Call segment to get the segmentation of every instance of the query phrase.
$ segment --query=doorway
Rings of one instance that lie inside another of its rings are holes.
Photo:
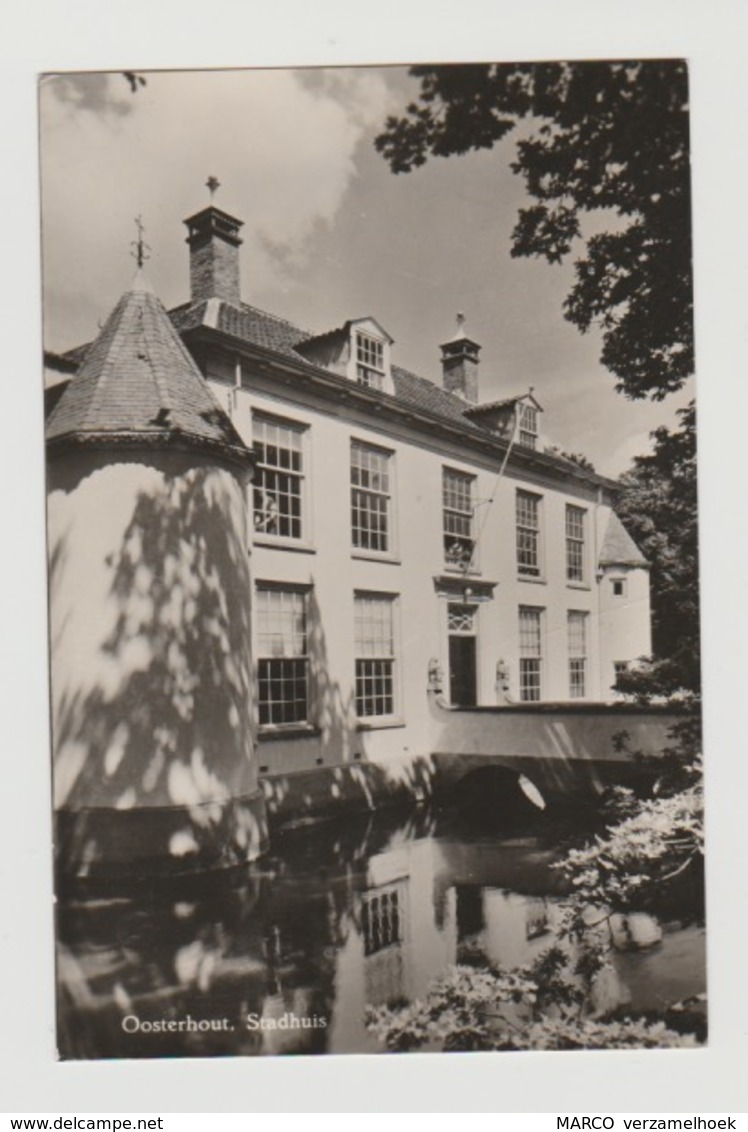
[[[477,647],[475,618],[476,608],[464,605],[448,604],[450,703],[455,706],[469,707],[477,705]]]

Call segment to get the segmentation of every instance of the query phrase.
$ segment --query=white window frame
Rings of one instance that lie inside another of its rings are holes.
[[[519,698],[521,702],[541,702],[543,697],[544,669],[544,617],[545,611],[543,607],[519,605]],[[529,641],[527,632],[523,631],[524,624],[531,623],[535,627],[532,631],[533,640]]]
[[[309,545],[310,530],[308,499],[309,446],[308,441],[309,425],[256,410],[252,410],[252,442],[255,452],[260,441],[257,434],[260,429],[275,428],[298,437],[298,444],[282,448],[288,455],[288,467],[284,467],[281,460],[274,464],[258,459],[253,480],[249,485],[252,501],[252,537],[255,542],[268,542],[274,545]],[[285,498],[289,501],[298,498],[299,515],[295,516],[288,510],[284,511],[278,501]],[[298,485],[298,495],[282,490],[281,486],[283,477]],[[298,524],[298,533],[281,532],[278,528],[285,522]],[[294,453],[298,453],[300,467],[292,468]],[[281,481],[271,486],[267,484],[266,477]],[[280,452],[282,446],[278,442],[275,446]]]
[[[569,694],[570,699],[586,699],[588,692],[587,684],[589,667],[588,662],[589,626],[589,612],[580,610],[568,610],[567,615],[567,631]]]
[[[393,560],[396,554],[395,494],[395,452],[352,436],[350,446],[350,471],[351,540],[353,555]],[[360,461],[354,462],[354,452],[364,453],[369,457],[381,460],[384,471],[373,469]],[[375,516],[384,515],[383,532],[375,530],[373,524],[368,528],[362,524],[362,516]],[[384,486],[376,484],[376,476],[387,476]],[[378,540],[384,541],[384,546],[371,546]],[[369,482],[362,482],[365,476],[369,477]],[[372,503],[377,503],[377,508],[372,508]]]
[[[442,516],[444,560],[447,569],[462,572],[477,572],[475,518],[475,498],[476,476],[445,465],[442,469]],[[465,503],[461,506],[460,492],[449,488],[448,481],[451,476],[453,484],[460,481],[465,489],[464,496]]]
[[[574,504],[567,503],[565,513],[565,542],[566,580],[570,585],[584,586],[587,581],[587,509]],[[577,518],[580,525],[575,525]]]
[[[520,403],[519,412],[519,445],[533,450],[537,450],[538,432],[538,412],[535,407],[526,403]]]
[[[516,564],[518,577],[523,580],[543,580],[543,539],[542,534],[543,496],[518,487],[515,498]],[[533,546],[534,563],[522,561],[523,555],[527,555],[529,546]],[[526,507],[531,503],[535,521],[534,525],[526,521],[531,513]]]
[[[361,899],[361,931],[365,958],[376,955],[386,950],[400,947],[404,942],[407,923],[406,911],[408,886],[407,880],[403,878],[364,890]]]
[[[309,640],[309,587],[258,580],[255,586],[255,627],[257,687],[257,712],[260,731],[267,731],[306,728],[311,727],[312,697]],[[294,690],[292,698],[281,695],[275,698],[263,694],[263,685],[268,686],[272,681],[282,693],[286,688]],[[301,630],[294,623],[294,608],[300,609],[303,620]],[[298,696],[299,672],[303,672],[304,700]],[[280,612],[280,618],[274,622],[271,613]]]
[[[354,594],[354,698],[356,717],[360,724],[369,725],[382,721],[389,722],[400,719],[399,611],[399,595],[372,591],[356,590]],[[389,632],[389,639],[378,639],[374,633],[367,639],[364,633],[366,613],[369,613],[369,624],[377,625],[377,621],[371,619],[371,610],[377,607],[389,608],[389,626],[385,626],[385,634]],[[384,693],[374,691],[377,679],[384,679],[389,686],[389,691]],[[376,710],[378,706],[387,707],[385,703],[380,705],[376,701],[389,699],[389,710]],[[368,681],[371,690],[366,694],[360,681]],[[360,711],[362,704],[373,709]]]

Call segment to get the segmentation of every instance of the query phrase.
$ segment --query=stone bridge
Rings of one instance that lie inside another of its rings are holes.
[[[527,795],[546,804],[591,800],[612,784],[645,786],[655,778],[663,750],[672,744],[671,728],[684,717],[669,707],[595,703],[529,703],[467,708],[450,707],[437,692],[429,691],[429,706],[432,729],[433,786],[436,797],[454,799],[460,788],[470,783],[474,793],[483,789],[495,796],[496,790],[514,787],[521,775],[521,785]]]
[[[594,803],[606,787],[617,784],[645,788],[655,779],[662,753],[672,742],[670,728],[684,717],[669,707],[592,703],[541,703],[462,708],[448,706],[438,691],[428,690],[429,734],[427,750],[404,762],[353,762],[262,777],[270,825],[295,824],[337,814],[365,812],[398,803],[423,802],[431,796],[439,802],[468,806],[476,817],[505,813],[510,818],[522,818],[532,804],[554,808]]]

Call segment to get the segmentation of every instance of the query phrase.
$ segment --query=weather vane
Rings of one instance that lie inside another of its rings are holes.
[[[135,218],[135,222],[138,234],[137,240],[131,243],[132,250],[130,254],[135,258],[138,268],[142,268],[145,261],[150,258],[149,253],[151,249],[144,241],[144,232],[145,230],[141,214]]]
[[[209,189],[211,201],[211,203],[217,190],[221,184],[219,180],[214,175],[210,175],[206,183],[206,187]]]

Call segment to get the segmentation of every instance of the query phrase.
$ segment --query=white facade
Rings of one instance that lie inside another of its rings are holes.
[[[616,668],[651,652],[648,570],[611,510],[614,484],[546,447],[554,427],[530,393],[489,404],[479,403],[479,345],[466,336],[460,315],[457,334],[442,346],[442,371],[427,380],[398,369],[395,344],[373,315],[357,318],[315,338],[238,300],[239,221],[212,206],[189,219],[192,301],[170,315],[219,404],[258,460],[247,500],[251,585],[252,651],[260,773],[269,776],[367,762],[385,766],[388,776],[412,781],[414,761],[431,754],[427,690],[438,685],[456,707],[612,700]],[[76,352],[51,367],[70,373]],[[169,432],[168,405],[156,419]],[[221,255],[204,258],[219,243]]]
[[[244,360],[229,364],[214,355],[205,362],[210,385],[248,445],[267,423],[279,425],[299,446],[300,521],[292,534],[277,535],[277,516],[265,513],[255,496],[251,567],[255,592],[270,587],[302,595],[306,613],[307,708],[304,720],[259,724],[261,770],[271,775],[362,759],[398,765],[428,752],[427,687],[430,667],[440,666],[445,694],[462,703],[454,668],[475,658],[474,703],[491,706],[508,701],[613,700],[614,664],[633,660],[650,652],[648,572],[639,566],[598,567],[598,558],[611,511],[609,495],[598,480],[557,471],[520,472],[511,458],[501,475],[504,451],[489,455],[471,451],[468,445],[431,434],[421,421],[379,422],[372,413],[304,383],[292,385]],[[392,708],[377,715],[376,704],[364,704],[367,715],[357,713],[355,605],[370,598],[390,605],[395,646],[387,659],[392,681]],[[354,546],[351,468],[362,452],[375,454],[386,464],[386,550]],[[468,569],[450,560],[445,547],[444,475],[457,472],[470,489],[474,554]],[[537,528],[519,563],[518,506],[523,517],[528,504]],[[259,666],[265,650],[254,612],[254,657]],[[623,597],[614,593],[611,578],[625,579]]]

